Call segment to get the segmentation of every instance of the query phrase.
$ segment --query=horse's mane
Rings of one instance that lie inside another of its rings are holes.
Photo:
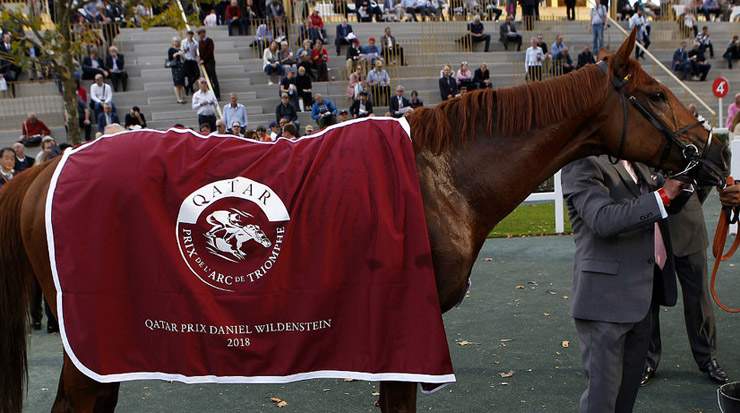
[[[412,136],[416,150],[427,148],[436,153],[440,152],[452,143],[474,138],[479,132],[490,135],[510,136],[556,124],[568,118],[591,113],[606,97],[608,83],[600,69],[595,65],[588,65],[580,69],[559,77],[540,82],[535,82],[508,88],[479,90],[467,93],[457,98],[447,100],[432,108],[420,108],[410,113],[408,119],[412,127]]]

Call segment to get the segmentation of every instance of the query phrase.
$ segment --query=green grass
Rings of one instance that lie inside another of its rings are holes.
[[[555,233],[554,203],[550,202],[530,204],[522,205],[518,207],[498,224],[488,236],[492,238],[551,235]],[[565,222],[565,229],[566,233],[572,232],[566,209]]]

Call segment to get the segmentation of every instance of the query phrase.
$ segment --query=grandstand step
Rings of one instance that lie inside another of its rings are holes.
[[[178,105],[177,107],[166,105],[165,108],[171,108],[171,111],[159,111],[152,113],[151,120],[171,120],[192,118],[197,119],[196,113],[187,105]],[[247,113],[258,114],[263,113],[263,108],[260,106],[247,106]]]
[[[150,55],[136,55],[134,62],[135,63],[141,66],[153,65],[155,66],[164,67],[164,62],[167,56],[168,47],[164,47],[160,53],[153,53]],[[220,64],[227,64],[231,62],[236,63],[239,59],[238,53],[217,50],[214,55],[218,66]]]
[[[171,103],[175,101],[174,92],[171,96],[154,96],[148,98],[148,104],[151,106],[155,106],[161,104],[166,104]],[[238,101],[243,104],[256,99],[256,92],[251,91],[249,92],[241,92],[237,93]],[[229,102],[229,95],[231,92],[228,94],[224,94],[222,97],[222,103],[225,104]],[[190,104],[193,96],[187,96],[186,100],[187,102],[186,106]]]

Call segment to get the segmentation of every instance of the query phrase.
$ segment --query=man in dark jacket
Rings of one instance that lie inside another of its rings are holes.
[[[214,54],[214,41],[206,35],[206,30],[203,28],[199,28],[197,32],[199,37],[199,58],[204,67],[212,86],[214,94],[219,101],[220,99],[220,88],[216,71],[216,64]]]
[[[349,25],[345,17],[340,24],[336,26],[336,30],[335,43],[337,56],[341,55],[341,45],[350,45],[352,40],[347,38],[350,33],[353,33],[353,29],[351,25]]]
[[[110,75],[111,82],[115,91],[119,91],[119,84],[124,92],[127,90],[128,75],[124,67],[125,63],[123,54],[118,53],[118,50],[116,46],[111,46],[108,53],[105,66]]]
[[[576,69],[579,69],[584,66],[588,64],[594,64],[595,62],[594,56],[591,51],[590,47],[586,46],[582,52],[578,55]]]
[[[105,78],[109,77],[109,72],[106,70],[102,60],[98,57],[96,48],[91,48],[88,55],[83,59],[82,64],[82,78],[85,80],[94,80],[97,74],[101,74]]]
[[[288,94],[284,93],[281,96],[281,102],[276,107],[275,114],[276,112],[276,122],[279,123],[281,119],[286,119],[290,122],[297,122],[297,112],[295,107],[290,103]]]
[[[450,66],[446,65],[443,70],[443,76],[439,80],[439,87],[441,99],[444,100],[457,96],[459,93],[459,91],[456,79],[452,77],[452,71]]]
[[[371,102],[369,101],[367,92],[362,91],[359,96],[359,99],[355,100],[350,107],[349,111],[352,118],[363,118],[368,116],[373,113],[373,107]]]
[[[506,50],[508,50],[508,44],[513,43],[517,45],[517,51],[521,51],[522,36],[517,32],[512,15],[507,15],[505,22],[500,25],[500,40],[503,44]]]
[[[392,116],[396,118],[400,118],[404,116],[403,115],[414,108],[411,108],[409,100],[404,96],[405,89],[402,85],[398,85],[395,90],[396,94],[394,97],[390,98],[389,109]]]

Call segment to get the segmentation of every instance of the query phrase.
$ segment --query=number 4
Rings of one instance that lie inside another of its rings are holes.
[[[723,82],[719,82],[717,86],[717,92],[721,94],[725,92],[726,82],[722,81]]]

